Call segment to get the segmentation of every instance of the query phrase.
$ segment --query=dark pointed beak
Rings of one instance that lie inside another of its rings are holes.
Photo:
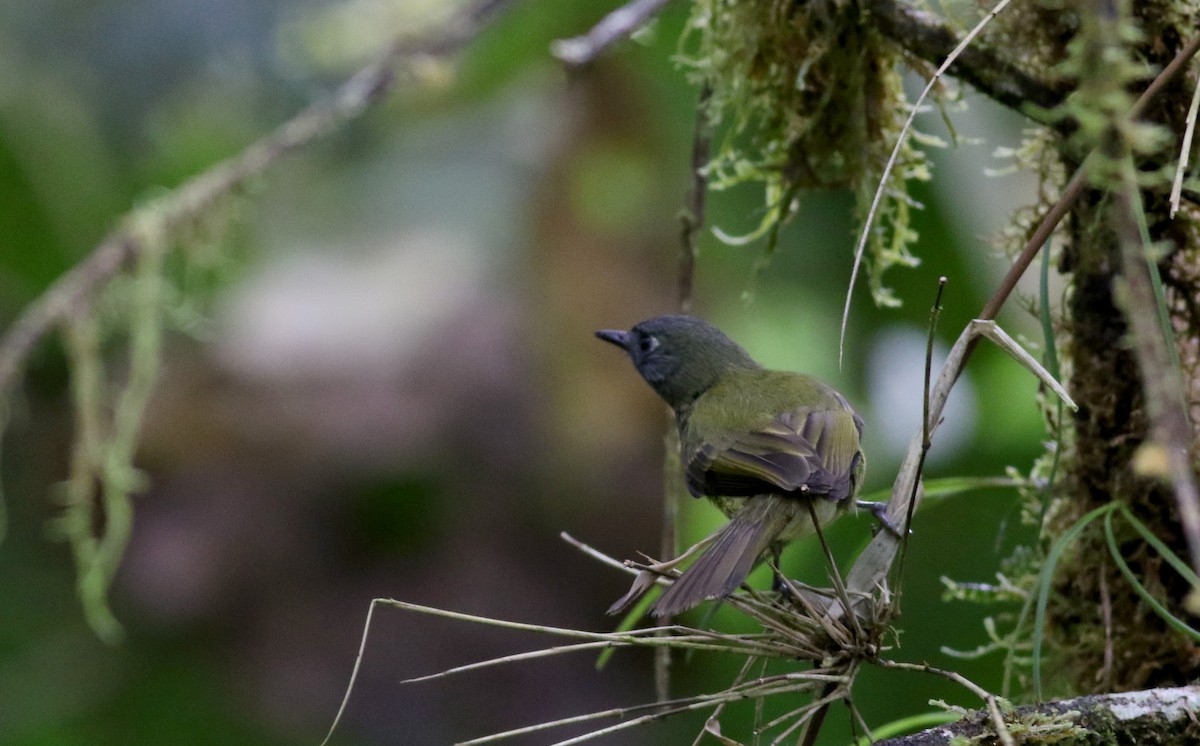
[[[627,351],[630,339],[629,332],[621,330],[600,330],[595,332],[596,337],[619,347]]]

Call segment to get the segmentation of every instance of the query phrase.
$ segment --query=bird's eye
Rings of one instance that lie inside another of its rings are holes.
[[[648,335],[641,337],[639,344],[640,351],[644,354],[654,351],[660,344],[658,338]]]

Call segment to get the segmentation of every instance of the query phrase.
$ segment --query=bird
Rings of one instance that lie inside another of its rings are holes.
[[[628,330],[599,329],[595,336],[625,351],[639,374],[673,410],[677,424],[685,482],[692,497],[706,497],[730,519],[727,524],[676,558],[653,565],[639,575],[629,592],[611,606],[607,613],[621,613],[660,578],[693,556],[700,555],[673,582],[649,610],[653,617],[672,617],[709,599],[728,597],[767,554],[777,559],[785,544],[816,532],[814,518],[823,528],[853,505],[865,473],[865,460],[860,444],[864,422],[841,393],[815,378],[799,373],[766,369],[717,327],[690,315],[662,315],[639,322]],[[883,504],[860,503],[880,516]]]

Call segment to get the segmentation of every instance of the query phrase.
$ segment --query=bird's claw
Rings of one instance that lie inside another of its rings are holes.
[[[868,510],[882,526],[897,538],[902,538],[902,532],[888,519],[887,514],[888,503],[883,502],[861,501],[856,501],[856,507]]]

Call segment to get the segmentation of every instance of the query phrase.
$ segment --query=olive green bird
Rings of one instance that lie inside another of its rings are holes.
[[[813,515],[823,528],[850,507],[862,481],[866,464],[859,444],[864,423],[840,393],[816,379],[798,373],[768,370],[756,363],[745,350],[712,325],[690,316],[672,315],[643,320],[628,331],[600,330],[596,336],[625,350],[637,370],[674,411],[680,435],[681,459],[689,492],[696,497],[707,496],[731,521],[678,558],[652,566],[608,612],[619,613],[644,593],[659,576],[699,552],[699,556],[650,608],[654,617],[673,616],[708,599],[729,596],[768,552],[777,557],[785,544],[814,532]],[[878,514],[875,504],[862,503]]]

